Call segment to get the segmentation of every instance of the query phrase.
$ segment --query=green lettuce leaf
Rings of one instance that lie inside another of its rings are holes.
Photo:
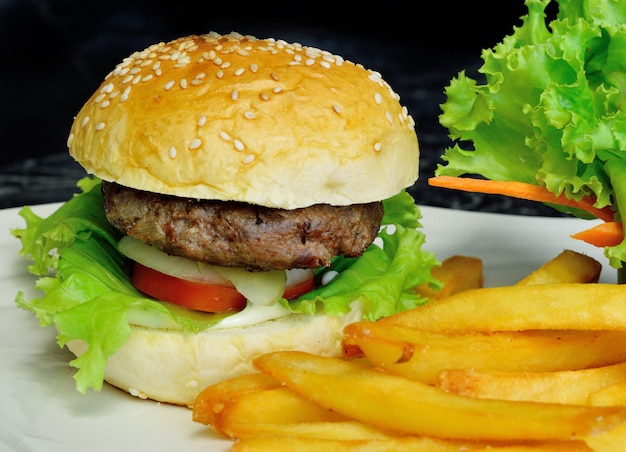
[[[179,329],[191,333],[196,333],[212,327],[230,314],[212,314],[190,311],[181,307],[147,298],[132,286],[127,272],[129,261],[116,250],[120,234],[105,218],[99,179],[85,178],[78,183],[83,191],[62,205],[47,218],[38,217],[27,205],[19,211],[27,226],[10,230],[22,243],[20,254],[30,260],[28,270],[38,277],[36,287],[44,295],[27,300],[22,290],[16,296],[16,306],[35,313],[42,326],[55,326],[58,332],[57,341],[61,347],[74,340],[83,340],[88,346],[87,351],[69,363],[78,369],[74,376],[77,389],[84,394],[88,389],[100,390],[103,385],[104,369],[108,359],[123,345],[130,335],[132,319],[147,319],[157,328]],[[403,193],[384,201],[385,211],[384,223],[389,225],[380,234],[384,248],[373,245],[359,258],[350,259],[338,258],[327,271],[336,271],[340,274],[329,284],[304,297],[290,303],[283,299],[281,303],[296,312],[306,314],[321,312],[331,315],[342,315],[349,311],[351,302],[358,299],[363,302],[366,318],[376,319],[426,302],[410,290],[413,286],[426,282],[438,287],[440,283],[432,278],[430,269],[439,263],[432,253],[422,250],[424,235],[418,231],[420,213],[409,193]]]
[[[608,175],[607,162],[613,159],[623,160],[626,156],[626,3],[609,0],[593,0],[557,1],[558,11],[554,20],[547,20],[546,9],[551,0],[525,0],[528,12],[522,19],[522,24],[495,46],[482,52],[483,65],[478,69],[485,82],[481,84],[461,71],[445,89],[447,98],[441,109],[440,123],[447,128],[454,145],[445,150],[443,161],[435,170],[436,175],[478,175],[491,180],[518,181],[544,186],[555,195],[565,194],[569,198],[578,200],[585,196],[593,197],[596,207],[612,206],[621,219],[620,201],[614,184],[623,178]],[[626,244],[605,250],[612,266],[621,267],[621,261],[626,259]],[[576,209],[559,206],[560,210],[588,220],[589,215]]]

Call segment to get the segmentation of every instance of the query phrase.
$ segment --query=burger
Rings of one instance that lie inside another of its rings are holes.
[[[22,243],[21,254],[29,258],[43,296],[28,299],[22,291],[15,297],[18,306],[36,313],[42,326],[55,325],[59,343],[77,357],[69,363],[78,369],[74,376],[78,391],[100,390],[105,381],[136,396],[188,406],[204,387],[227,378],[252,372],[251,360],[260,354],[281,349],[303,350],[329,356],[340,356],[343,326],[362,318],[374,320],[425,302],[412,288],[424,282],[437,285],[429,270],[438,263],[433,254],[421,249],[425,239],[420,229],[420,212],[407,190],[418,178],[419,150],[413,119],[380,74],[325,51],[295,43],[240,35],[211,33],[155,44],[124,59],[113,69],[75,117],[68,139],[69,153],[88,173],[78,184],[82,190],[45,219],[26,206],[20,211],[27,227],[11,231]]]

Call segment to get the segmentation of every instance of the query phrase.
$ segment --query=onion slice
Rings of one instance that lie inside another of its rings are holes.
[[[217,266],[192,260],[179,256],[169,255],[156,248],[130,236],[125,236],[118,242],[118,248],[120,252],[130,259],[165,274],[185,280],[206,284],[234,287],[252,303],[257,305],[268,306],[277,302],[282,296],[286,288],[300,283],[313,277],[314,269],[275,270],[255,272],[247,271],[241,268]]]

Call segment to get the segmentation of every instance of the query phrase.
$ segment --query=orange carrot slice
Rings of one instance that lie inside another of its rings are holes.
[[[622,242],[623,238],[623,227],[621,222],[605,222],[583,231],[571,235],[572,238],[600,247],[615,246]]]
[[[569,199],[563,194],[557,196],[545,188],[537,185],[514,181],[499,181],[478,179],[466,177],[442,176],[436,176],[428,179],[429,186],[445,188],[471,192],[479,192],[489,194],[496,194],[533,201],[556,204],[580,209],[588,212],[598,218],[611,223],[614,219],[614,213],[608,206],[604,208],[600,209],[593,206],[594,202],[593,198],[589,197],[585,197],[580,200]]]

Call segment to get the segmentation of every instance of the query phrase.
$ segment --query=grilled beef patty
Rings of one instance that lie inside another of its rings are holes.
[[[103,181],[102,185],[106,214],[110,222],[122,232],[154,246],[169,254],[182,256],[198,261],[224,266],[242,267],[252,270],[287,269],[292,268],[312,268],[329,265],[334,256],[341,255],[352,257],[359,256],[372,243],[380,228],[383,212],[382,202],[342,206],[320,204],[293,210],[287,210],[235,202],[182,198],[142,191]]]

